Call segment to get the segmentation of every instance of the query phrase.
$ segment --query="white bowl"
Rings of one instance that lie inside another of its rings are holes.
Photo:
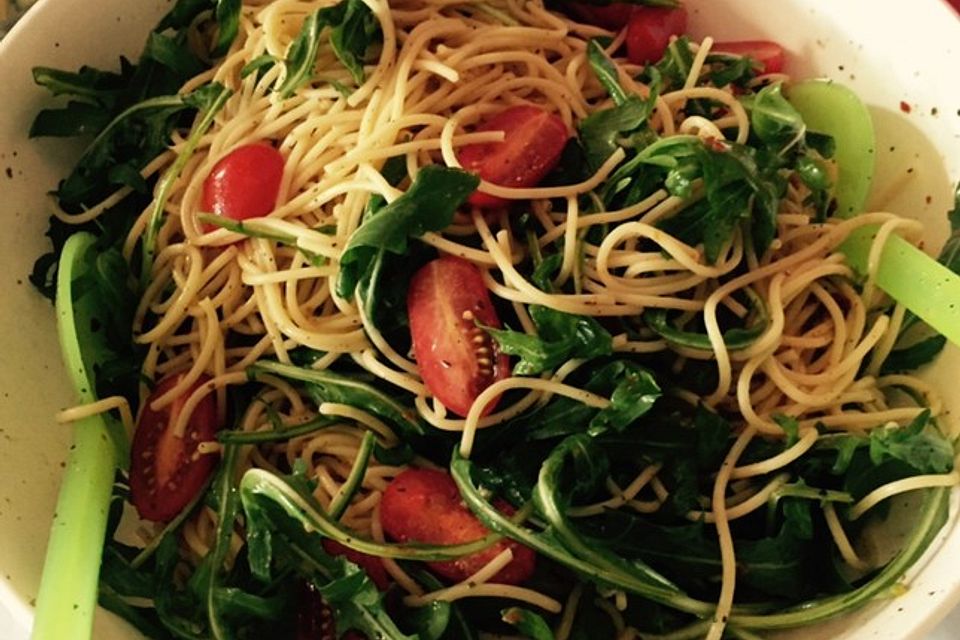
[[[0,45],[0,87],[3,108],[0,123],[0,290],[4,295],[0,313],[0,600],[25,628],[29,626],[61,469],[71,437],[68,430],[53,423],[52,414],[74,400],[61,368],[52,307],[26,281],[34,259],[47,249],[45,193],[63,176],[78,152],[77,146],[53,139],[29,140],[26,135],[34,114],[49,101],[46,93],[33,85],[30,69],[38,65],[71,68],[84,64],[115,66],[120,52],[135,58],[150,28],[170,5],[162,0],[98,0],[42,0]],[[899,178],[909,170],[913,178],[877,202],[888,209],[927,222],[926,248],[935,254],[947,235],[946,211],[952,206],[952,183],[960,174],[960,84],[955,81],[960,64],[960,23],[946,4],[936,0],[846,0],[828,3],[821,0],[689,0],[692,34],[723,39],[769,38],[782,43],[790,53],[788,70],[797,77],[824,75],[852,86],[871,107],[878,132],[876,193],[884,195],[884,185],[899,185]],[[894,599],[878,602],[858,614],[797,635],[804,638],[893,639],[922,638],[960,599],[960,530],[956,526],[957,500],[954,496],[951,521],[910,576],[908,592]],[[960,374],[960,350],[952,347],[924,374],[940,386],[952,414],[960,410],[960,398],[948,393]],[[119,623],[101,615],[94,638],[134,637]]]

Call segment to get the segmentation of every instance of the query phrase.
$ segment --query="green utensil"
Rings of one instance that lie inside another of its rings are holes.
[[[63,476],[46,555],[39,593],[32,636],[33,640],[53,640],[90,639],[97,598],[97,586],[113,480],[118,457],[115,443],[117,423],[103,414],[78,421],[74,426],[74,440]],[[77,233],[67,241],[60,259],[57,283],[56,309],[61,350],[66,367],[81,403],[94,402],[96,398],[92,370],[105,350],[96,348],[105,339],[95,330],[97,309],[90,303],[91,298],[78,283],[93,265],[91,252],[95,238],[88,233]]]
[[[836,159],[839,171],[836,189],[839,216],[847,218],[862,212],[870,189],[875,163],[875,142],[873,126],[869,111],[856,94],[846,87],[835,82],[815,80],[794,84],[787,92],[788,99],[800,112],[810,129],[832,135],[836,142]],[[922,251],[895,234],[886,242],[880,259],[876,282],[879,287],[953,343],[960,346],[960,277]],[[866,271],[871,243],[877,231],[877,226],[867,226],[855,232],[841,248],[850,266],[861,275]]]

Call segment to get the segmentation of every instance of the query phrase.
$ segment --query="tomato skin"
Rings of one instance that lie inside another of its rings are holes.
[[[458,150],[458,159],[463,168],[496,185],[514,188],[534,187],[557,165],[570,134],[565,123],[557,116],[537,107],[529,105],[519,105],[500,112],[479,125],[475,131],[504,131],[505,139],[501,142],[479,143],[464,146]],[[478,190],[469,197],[469,203],[477,207],[494,208],[506,206],[509,200],[484,193]]]
[[[615,2],[605,5],[596,5],[583,2],[573,2],[566,4],[576,17],[587,23],[602,27],[611,30],[618,30],[627,24],[634,8],[635,4],[623,2]]]
[[[202,210],[237,221],[267,216],[275,207],[284,168],[284,157],[273,147],[265,142],[238,146],[216,163],[203,183]]]
[[[749,41],[717,42],[711,48],[712,52],[731,54],[750,57],[760,65],[759,74],[783,72],[785,64],[785,52],[782,46],[773,41],[755,40]]]
[[[329,555],[342,555],[355,564],[361,567],[380,591],[385,591],[390,585],[391,581],[382,562],[381,558],[363,553],[350,548],[332,539],[324,538],[321,544]]]
[[[476,324],[498,328],[502,327],[479,269],[473,264],[461,258],[446,256],[429,262],[413,276],[408,290],[407,303],[413,348],[421,377],[429,390],[446,408],[460,416],[466,416],[475,398],[489,385],[509,376],[509,358],[501,353],[495,341]],[[484,416],[497,405],[494,399],[483,409]]]
[[[366,636],[354,630],[347,630],[339,639],[336,630],[336,621],[333,610],[312,583],[305,583],[300,586],[294,636],[295,640],[365,640]]]
[[[671,36],[683,35],[687,27],[687,12],[685,8],[668,8],[635,6],[627,24],[626,41],[628,59],[635,64],[646,64],[655,62],[661,59],[670,41]]]
[[[409,468],[394,478],[384,492],[380,505],[380,518],[385,534],[400,542],[413,541],[432,544],[458,544],[474,541],[490,533],[464,504],[454,481],[446,472],[430,469]],[[426,563],[435,573],[452,581],[462,581],[474,573],[507,548],[513,552],[513,560],[491,579],[492,583],[517,584],[527,580],[534,571],[537,557],[534,551],[514,541],[504,539],[482,551],[451,561]],[[495,504],[499,510],[510,515],[514,511],[507,503],[499,501]]]
[[[198,454],[197,449],[198,443],[214,440],[217,427],[217,413],[213,395],[206,395],[191,415],[182,439],[172,433],[173,424],[191,394],[210,379],[203,376],[175,401],[157,412],[151,409],[150,404],[177,384],[181,378],[180,373],[161,380],[143,406],[134,435],[131,450],[130,487],[131,501],[143,519],[159,522],[167,522],[174,518],[197,494],[212,474],[218,461],[215,454]]]

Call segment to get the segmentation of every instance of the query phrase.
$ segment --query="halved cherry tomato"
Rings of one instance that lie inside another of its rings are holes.
[[[509,376],[509,360],[487,333],[476,324],[500,328],[500,323],[478,267],[462,258],[447,256],[429,262],[412,277],[407,297],[407,307],[413,347],[420,375],[430,392],[440,400],[446,408],[460,416],[466,416],[474,400],[488,385]],[[493,409],[496,403],[495,399],[484,408],[484,415]]]
[[[710,51],[718,53],[726,53],[750,57],[760,65],[758,73],[778,73],[783,70],[785,62],[785,53],[783,47],[775,42],[769,41],[758,40],[754,41],[719,42],[713,44]]]
[[[361,567],[374,583],[380,591],[384,591],[390,586],[390,579],[383,564],[381,558],[363,553],[352,549],[332,539],[324,538],[322,544],[326,552],[332,555],[342,555],[355,564]]]
[[[621,2],[615,2],[604,5],[599,5],[582,2],[571,2],[566,5],[574,15],[586,23],[596,25],[611,30],[618,30],[627,24],[635,5],[631,3]]]
[[[497,185],[515,188],[525,188],[535,186],[557,165],[570,134],[564,122],[557,116],[535,106],[521,105],[506,109],[480,124],[476,131],[504,131],[505,139],[501,142],[480,143],[465,146],[458,150],[458,158],[463,168],[479,175],[482,179]],[[477,190],[470,196],[469,202],[475,206],[489,208],[505,206],[509,201]]]
[[[490,533],[464,504],[454,481],[447,473],[438,470],[410,468],[397,475],[386,488],[380,503],[380,518],[385,534],[400,542],[415,542],[450,545],[470,542],[481,538]],[[514,541],[504,539],[482,551],[451,561],[428,563],[429,567],[439,575],[453,581],[461,581],[473,574],[509,547],[514,558],[489,581],[494,583],[517,584],[529,578],[535,569],[536,555],[534,551]],[[510,516],[514,512],[509,504],[499,500],[494,506]]]
[[[363,640],[367,637],[355,630],[349,630],[340,637],[336,632],[336,621],[333,610],[312,583],[303,583],[300,589],[296,619],[295,640]]]
[[[239,221],[269,214],[275,207],[284,167],[284,158],[275,148],[265,143],[256,143],[237,147],[215,164],[203,185],[202,210]]]
[[[687,27],[687,12],[685,8],[668,8],[637,6],[632,11],[627,26],[626,38],[627,54],[630,61],[635,64],[645,64],[658,61],[663,55],[670,41],[671,36],[678,36],[684,33]]]
[[[217,413],[213,395],[206,395],[191,415],[182,439],[171,430],[188,397],[210,379],[203,376],[180,397],[159,411],[150,408],[150,403],[176,385],[181,378],[179,374],[162,379],[144,405],[134,434],[131,451],[130,485],[131,501],[143,519],[165,523],[175,517],[194,497],[214,471],[218,457],[213,454],[199,454],[197,448],[199,443],[214,440],[217,427]]]

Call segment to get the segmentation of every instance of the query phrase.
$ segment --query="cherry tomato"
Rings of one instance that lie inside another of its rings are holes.
[[[534,187],[557,165],[570,134],[564,122],[557,116],[535,106],[521,105],[506,109],[480,124],[476,131],[504,131],[505,139],[501,142],[481,143],[464,146],[458,152],[458,158],[464,169],[475,173],[485,180],[497,185],[515,188]],[[489,208],[506,206],[508,200],[477,191],[468,200],[475,206]]]
[[[509,376],[509,360],[487,333],[476,324],[500,328],[500,323],[478,268],[462,258],[447,256],[432,261],[420,269],[411,280],[407,298],[407,305],[413,348],[421,377],[431,393],[439,399],[448,410],[465,417],[474,400],[488,385]],[[493,409],[496,403],[495,399],[484,408],[484,415]]]
[[[669,44],[671,36],[678,36],[684,33],[687,27],[687,11],[683,8],[668,8],[637,6],[632,11],[627,25],[626,40],[628,59],[635,64],[645,64],[659,61]]]
[[[711,52],[726,53],[750,57],[760,65],[759,73],[778,73],[783,70],[785,62],[785,53],[783,47],[773,41],[751,41],[719,42],[712,45]]]
[[[275,148],[265,143],[256,143],[237,147],[216,163],[203,184],[202,211],[226,217],[236,221],[265,216],[271,212],[275,207],[284,167],[284,158]]]
[[[333,610],[312,583],[303,583],[299,590],[299,599],[296,618],[295,640],[365,640],[366,636],[354,630],[350,630],[338,637],[336,630],[336,621]]]
[[[602,27],[611,30],[618,30],[626,25],[635,6],[633,3],[615,2],[605,5],[598,5],[581,2],[572,2],[567,5],[573,14],[584,22]]]
[[[470,542],[481,538],[490,533],[464,504],[454,481],[447,473],[438,470],[409,468],[393,479],[383,494],[380,505],[381,523],[386,534],[398,542],[415,542],[450,545]],[[514,541],[504,539],[482,551],[455,560],[428,563],[429,567],[439,575],[453,581],[462,581],[480,569],[508,547],[513,553],[513,559],[489,581],[494,583],[517,584],[529,578],[535,569],[536,557],[534,551]],[[507,503],[499,501],[495,504],[499,510],[509,515],[514,512]]]
[[[172,519],[190,502],[212,474],[218,458],[212,454],[198,454],[197,449],[199,443],[214,440],[217,426],[217,413],[213,395],[207,395],[198,405],[190,417],[183,437],[177,437],[171,430],[189,395],[210,379],[203,376],[180,397],[159,411],[150,408],[151,402],[174,387],[181,378],[180,374],[164,378],[145,402],[134,434],[131,451],[130,485],[131,501],[143,519],[165,523]]]
[[[383,564],[381,558],[363,553],[352,549],[332,539],[324,538],[322,544],[326,552],[332,555],[342,555],[355,564],[361,567],[374,583],[380,591],[384,591],[390,586],[390,579]]]

